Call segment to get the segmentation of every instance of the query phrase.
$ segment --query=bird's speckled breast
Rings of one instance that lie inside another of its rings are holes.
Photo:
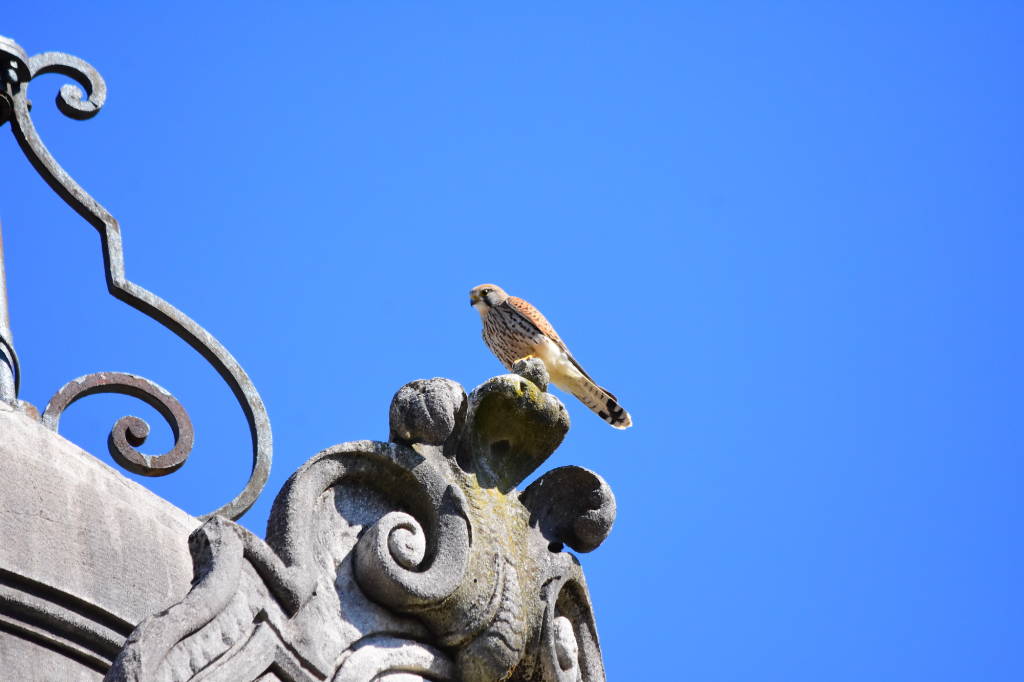
[[[536,353],[537,348],[546,338],[532,323],[507,304],[503,303],[490,309],[483,321],[483,337],[485,342],[506,368],[510,369],[515,360]]]

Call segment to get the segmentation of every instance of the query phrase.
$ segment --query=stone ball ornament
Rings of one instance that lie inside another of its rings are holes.
[[[452,380],[444,378],[435,378],[427,380],[417,380],[405,385],[395,394],[389,410],[390,440],[407,444],[420,443],[427,445],[442,445],[455,433],[460,431],[465,421],[467,406],[467,397],[461,386]]]

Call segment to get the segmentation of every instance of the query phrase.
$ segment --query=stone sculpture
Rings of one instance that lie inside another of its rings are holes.
[[[458,383],[441,378],[411,382],[397,392],[390,408],[390,442],[356,441],[327,448],[294,473],[275,500],[265,541],[223,517],[212,517],[189,538],[194,568],[193,588],[179,603],[144,620],[131,635],[106,678],[110,681],[203,680],[463,680],[467,682],[604,680],[604,672],[589,595],[579,562],[562,545],[584,553],[597,547],[608,534],[615,517],[615,497],[597,474],[575,466],[552,469],[521,492],[514,489],[557,448],[569,427],[568,415],[558,399],[546,392],[547,374],[536,359],[519,362],[511,374],[491,378],[467,396]]]

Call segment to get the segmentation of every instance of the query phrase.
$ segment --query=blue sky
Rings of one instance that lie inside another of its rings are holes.
[[[1018,681],[1024,673],[1020,536],[1021,416],[1022,97],[1024,9],[1017,3],[528,3],[499,7],[468,3],[174,3],[51,2],[37,9],[19,2],[5,11],[0,30],[31,53],[68,51],[99,68],[110,90],[106,107],[88,123],[64,119],[51,104],[62,78],[51,75],[31,84],[36,125],[63,166],[122,222],[128,276],[178,306],[219,338],[247,369],[268,406],[276,445],[270,484],[243,523],[261,534],[274,496],[289,474],[323,447],[350,439],[386,439],[390,395],[412,379],[446,375],[470,389],[501,369],[479,339],[479,319],[466,303],[469,287],[490,280],[539,305],[590,373],[620,397],[637,426],[616,432],[566,396],[573,429],[545,468],[576,463],[601,473],[616,493],[620,515],[607,543],[583,558],[610,679]],[[5,128],[0,131],[0,197],[14,336],[24,369],[22,398],[41,406],[64,381],[99,369],[142,373],[175,393],[196,423],[197,447],[181,472],[144,483],[194,515],[230,500],[248,476],[248,431],[230,393],[194,352],[161,327],[106,295],[97,235],[38,179]],[[170,447],[170,433],[155,414],[127,399],[100,395],[70,408],[61,425],[63,434],[105,459],[108,424],[130,410],[155,427],[147,451]]]

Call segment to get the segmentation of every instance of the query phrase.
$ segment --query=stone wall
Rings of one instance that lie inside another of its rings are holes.
[[[100,680],[139,621],[183,597],[191,587],[192,567],[187,541],[199,521],[43,426],[33,418],[0,401],[0,672],[4,680]]]

